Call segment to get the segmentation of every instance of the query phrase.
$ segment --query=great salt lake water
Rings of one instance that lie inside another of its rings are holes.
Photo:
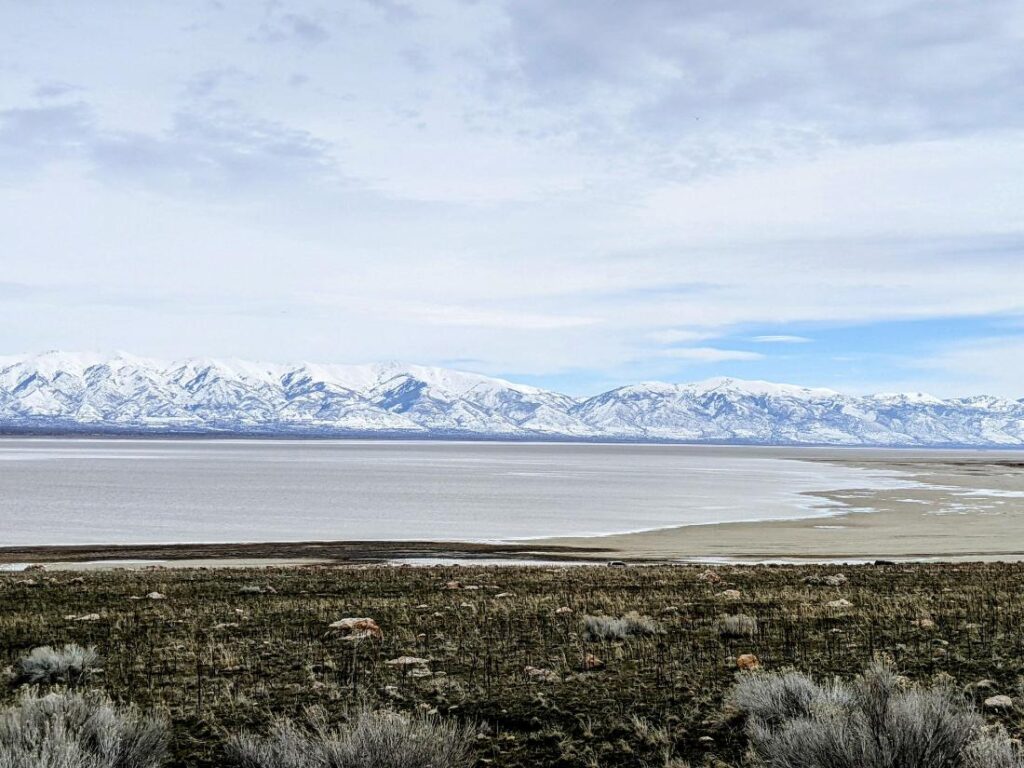
[[[86,439],[0,438],[0,545],[27,545],[342,540],[384,540],[491,541],[556,536],[609,534],[702,523],[822,516],[842,510],[841,505],[812,494],[838,490],[913,487],[916,483],[896,473],[801,459],[821,457],[814,450],[660,445],[366,441]]]

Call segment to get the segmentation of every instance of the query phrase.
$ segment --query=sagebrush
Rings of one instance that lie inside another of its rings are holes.
[[[166,761],[169,729],[162,720],[143,716],[133,708],[118,708],[104,694],[93,692],[83,694],[63,691],[41,696],[36,690],[29,690],[12,706],[0,712],[0,767],[5,768],[157,768]]]
[[[76,644],[68,644],[59,649],[46,646],[36,647],[27,655],[18,660],[15,666],[15,680],[17,684],[47,685],[58,683],[74,686],[82,683],[89,677],[99,662],[99,655],[94,647],[84,648]]]
[[[593,615],[584,616],[584,635],[587,640],[623,640],[634,635],[640,636],[657,634],[661,629],[659,624],[649,616],[644,616],[632,610],[621,617]]]
[[[746,728],[753,765],[768,768],[1024,768],[1020,752],[1001,731],[984,731],[984,720],[964,697],[948,686],[916,687],[905,684],[888,664],[876,662],[851,684],[838,681],[820,684],[797,672],[748,675],[738,682],[731,695],[732,703],[747,716]]]
[[[742,614],[723,616],[717,623],[717,629],[720,636],[725,637],[739,638],[744,637],[749,638],[757,634],[758,628],[757,618]]]
[[[241,768],[405,768],[468,768],[475,763],[472,746],[476,730],[453,721],[423,716],[410,716],[387,710],[360,709],[346,726],[328,728],[321,713],[310,712],[309,722],[301,725],[289,720],[282,720],[276,723],[268,737],[245,734],[231,738],[228,748],[229,762]]]

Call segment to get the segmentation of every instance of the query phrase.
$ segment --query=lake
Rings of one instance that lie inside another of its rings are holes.
[[[30,545],[335,540],[388,540],[487,541],[629,532],[703,523],[823,516],[842,510],[838,503],[812,494],[838,490],[912,487],[915,483],[899,473],[801,459],[827,455],[811,449],[660,445],[378,441],[0,438],[0,545]]]

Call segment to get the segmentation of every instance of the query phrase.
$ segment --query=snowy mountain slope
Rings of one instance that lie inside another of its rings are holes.
[[[451,435],[588,439],[735,441],[771,444],[1024,446],[1024,402],[985,396],[946,400],[920,394],[850,396],[829,390],[722,378],[691,384],[644,383],[621,387],[584,400],[477,374],[440,368],[392,363],[361,365],[274,365],[235,360],[195,359],[172,363],[120,354],[113,356],[52,353],[0,359],[0,429],[226,432],[238,433]]]

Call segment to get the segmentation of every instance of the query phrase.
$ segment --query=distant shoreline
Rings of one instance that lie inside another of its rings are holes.
[[[648,445],[699,447],[716,447],[808,448],[846,450],[941,451],[1024,452],[1024,444],[909,444],[778,442],[726,440],[692,440],[646,437],[642,438],[605,436],[587,437],[583,436],[534,434],[524,435],[484,434],[472,432],[403,432],[307,431],[303,429],[278,431],[238,430],[213,431],[209,430],[185,431],[155,429],[110,427],[104,428],[59,429],[0,425],[0,438],[104,439],[207,440],[371,441],[416,442],[513,443],[565,444]]]
[[[403,530],[393,538],[301,541],[244,540],[245,531],[233,531],[242,541],[202,543],[200,530],[190,532],[201,543],[155,543],[31,544],[0,546],[0,564],[130,562],[203,565],[352,564],[429,560],[575,562],[621,560],[634,563],[827,561],[1024,559],[1024,462],[1017,453],[973,450],[966,454],[924,449],[888,452],[829,447],[815,450],[794,448],[787,457],[784,449],[750,446],[748,450],[813,463],[900,474],[911,482],[876,486],[854,484],[801,492],[830,504],[830,514],[813,514],[785,519],[764,517],[678,524],[631,532],[472,540],[471,524],[444,537],[400,540]],[[751,498],[751,512],[769,513]],[[728,446],[717,450],[728,456]]]
[[[502,544],[414,541],[346,541],[324,542],[307,541],[303,542],[146,544],[37,546],[0,547],[0,565],[36,563],[101,563],[108,560],[115,565],[131,561],[172,563],[185,561],[215,564],[219,561],[226,561],[253,564],[287,561],[295,563],[368,564],[415,558],[496,559],[575,561],[592,558],[607,559],[612,552],[599,546],[563,546],[538,543],[522,544]]]

